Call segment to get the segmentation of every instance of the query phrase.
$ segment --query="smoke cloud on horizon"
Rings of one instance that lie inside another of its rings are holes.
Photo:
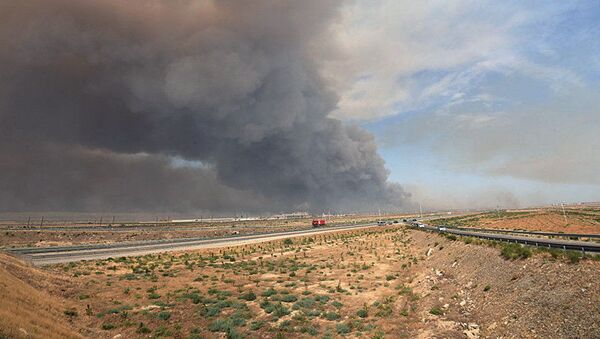
[[[387,181],[388,173],[372,136],[361,128],[327,117],[339,100],[319,74],[314,52],[335,16],[340,5],[338,1],[279,2],[275,1],[104,1],[42,0],[38,1],[8,1],[0,3],[0,211],[43,210],[94,211],[211,211],[222,213],[233,211],[259,212],[304,209],[311,211],[371,211],[380,208],[397,210],[408,203],[409,195],[398,185]]]

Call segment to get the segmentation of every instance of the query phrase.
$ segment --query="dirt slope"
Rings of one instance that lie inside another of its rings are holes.
[[[45,284],[46,279],[53,279],[53,277],[27,266],[21,262],[4,254],[0,254],[0,299],[1,303],[0,312],[0,337],[15,338],[76,338],[81,337],[65,324],[65,317],[63,313],[66,308],[64,302],[34,287],[23,279],[29,280],[41,287]]]
[[[440,316],[423,313],[424,322],[429,324],[423,333],[436,336],[444,333],[456,335],[460,332],[487,337],[521,338],[525,337],[538,338],[600,338],[600,262],[588,260],[573,264],[553,260],[550,256],[539,254],[525,260],[509,261],[500,257],[498,249],[480,245],[466,244],[460,241],[452,241],[435,234],[414,231],[412,236],[414,249],[421,249],[423,260],[419,262],[418,274],[413,283],[414,290],[422,294],[422,309],[428,310],[438,306],[444,313]],[[431,249],[430,256],[425,254]]]

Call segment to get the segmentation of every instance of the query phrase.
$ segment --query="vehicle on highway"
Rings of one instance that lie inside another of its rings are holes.
[[[386,222],[384,221],[378,221],[377,224],[379,226],[385,226],[386,224]]]
[[[439,227],[439,229],[438,227],[439,231],[445,231],[448,229],[445,227]]]
[[[314,227],[325,226],[326,224],[326,220],[324,219],[313,219],[312,222],[312,226]]]

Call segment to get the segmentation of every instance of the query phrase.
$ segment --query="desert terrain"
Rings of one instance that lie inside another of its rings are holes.
[[[398,224],[361,230],[349,231],[217,249],[107,259],[33,268],[6,254],[1,257],[0,275],[3,285],[20,292],[10,293],[3,289],[0,332],[4,337],[81,337],[98,338],[143,337],[205,338],[361,337],[376,338],[524,338],[572,337],[591,338],[600,337],[600,284],[600,261],[598,256],[581,256],[559,251],[541,251],[463,237],[450,237],[413,229]]]
[[[464,216],[440,218],[431,221],[431,225],[446,225],[452,227],[480,228],[552,232],[561,233],[600,234],[600,208],[596,205],[589,206],[568,206],[563,210],[560,206],[531,209],[495,211],[469,214]]]
[[[104,244],[121,242],[200,237],[214,237],[299,230],[312,229],[311,218],[306,218],[283,220],[263,220],[220,222],[196,222],[182,223],[160,222],[153,223],[127,222],[114,224],[106,223],[102,225],[96,222],[84,223],[54,221],[41,227],[37,224],[26,228],[26,216],[24,220],[8,220],[0,224],[0,248],[62,246],[85,244]],[[353,215],[349,216],[341,216],[327,217],[328,226],[349,225],[373,222],[377,220],[396,220],[408,217],[408,215],[367,216],[363,215]]]

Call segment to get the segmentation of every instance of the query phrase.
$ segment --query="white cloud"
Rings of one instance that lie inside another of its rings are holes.
[[[410,78],[417,72],[431,70],[442,70],[501,57],[511,45],[510,28],[521,20],[511,13],[497,13],[498,18],[491,20],[475,13],[479,7],[476,3],[420,2],[386,0],[378,2],[356,2],[346,6],[342,13],[342,18],[334,28],[334,33],[343,56],[325,62],[323,71],[341,96],[338,110],[333,113],[336,117],[355,119],[372,119],[394,114],[393,105],[408,104],[414,99],[410,94]]]
[[[542,6],[473,1],[450,2],[444,1],[412,1],[384,0],[376,2],[358,1],[347,3],[343,8],[340,19],[332,27],[332,34],[340,51],[334,55],[325,56],[322,61],[322,72],[340,96],[337,110],[331,115],[344,119],[372,120],[396,114],[400,111],[422,108],[435,98],[444,97],[453,100],[465,95],[463,89],[473,85],[483,75],[490,71],[509,72],[513,70],[522,71],[533,77],[539,77],[558,84],[563,81],[577,83],[577,77],[566,70],[537,64],[528,60],[519,53],[519,46],[524,43],[521,30],[525,25],[534,24],[565,9],[557,6]],[[417,79],[422,72],[441,73],[440,79]],[[553,52],[541,43],[540,49],[548,53]]]

